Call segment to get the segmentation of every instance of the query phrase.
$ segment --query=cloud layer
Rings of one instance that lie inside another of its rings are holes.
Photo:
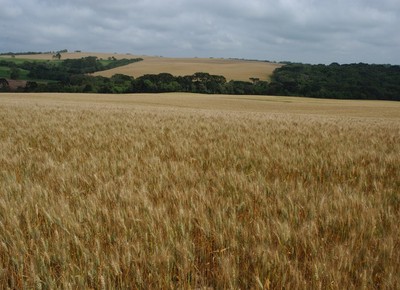
[[[396,0],[351,0],[249,0],[245,1],[233,0],[136,0],[132,1],[124,0],[105,1],[101,0],[0,0],[0,51],[43,51],[64,49],[73,50],[133,53],[151,55],[201,57],[231,57],[274,60],[281,61],[285,60],[314,63],[324,63],[337,62],[342,63],[359,62],[400,64],[400,34],[397,29],[400,25],[400,2]]]

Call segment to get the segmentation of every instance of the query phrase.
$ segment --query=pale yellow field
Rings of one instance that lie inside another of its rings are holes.
[[[138,107],[152,107],[178,109],[224,111],[228,111],[250,113],[266,113],[306,115],[311,116],[315,115],[326,116],[331,116],[381,118],[397,120],[400,118],[400,102],[360,100],[362,101],[346,100],[334,100],[278,96],[261,96],[217,95],[182,93],[140,94],[79,94],[57,93],[42,93],[38,94],[32,93],[19,94],[9,93],[1,93],[0,98],[1,102],[6,102],[17,103],[22,102],[30,104],[48,104],[98,106],[106,105],[106,106],[127,108]]]
[[[256,61],[231,60],[223,59],[179,58],[144,57],[143,57],[143,61],[107,71],[94,73],[94,74],[109,77],[117,73],[138,77],[145,74],[156,74],[164,72],[170,73],[175,76],[191,75],[197,72],[206,72],[215,75],[223,75],[228,80],[238,80],[249,81],[249,78],[258,78],[261,80],[268,80],[273,71],[282,65],[278,64]]]
[[[198,58],[169,58],[120,54],[100,53],[94,53],[87,52],[83,53],[68,53],[62,54],[62,59],[87,57],[88,56],[96,56],[105,59],[109,57],[114,57],[118,59],[127,58],[135,58],[140,57],[145,60],[125,66],[105,71],[95,73],[94,75],[99,75],[109,77],[115,74],[123,74],[135,77],[141,76],[145,74],[149,74],[170,73],[175,76],[191,75],[197,72],[205,72],[216,75],[223,75],[228,80],[238,80],[249,81],[249,78],[258,78],[261,80],[268,80],[273,71],[277,68],[281,66],[280,64],[257,61],[249,61],[226,59]],[[41,54],[39,55],[17,56],[17,58],[45,59],[52,59],[52,54]]]
[[[180,94],[97,95],[75,94],[0,94],[0,289],[323,289],[400,289],[400,102],[344,101],[300,98]]]

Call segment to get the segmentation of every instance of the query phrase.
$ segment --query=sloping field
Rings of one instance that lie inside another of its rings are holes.
[[[99,53],[63,53],[62,59],[87,57],[88,56],[96,56],[100,58],[106,59],[110,57],[114,57],[118,59],[125,58],[133,58],[140,57],[144,59],[143,61],[125,66],[105,71],[95,73],[94,75],[99,75],[109,77],[115,74],[123,74],[135,77],[141,76],[145,74],[149,74],[170,73],[175,76],[191,75],[197,72],[205,72],[216,75],[223,75],[228,80],[238,80],[249,81],[249,78],[258,78],[261,80],[268,80],[273,71],[282,65],[278,64],[258,61],[249,61],[229,59],[197,58],[170,58],[142,56],[121,54]],[[52,59],[52,54],[42,54],[38,55],[16,56],[17,58],[46,59]]]
[[[156,74],[164,72],[177,76],[191,75],[197,72],[206,72],[215,75],[222,75],[228,80],[238,80],[249,81],[249,78],[258,78],[261,80],[268,80],[269,77],[276,68],[281,66],[280,64],[276,64],[258,61],[229,60],[225,59],[208,59],[186,58],[172,58],[150,57],[143,57],[143,61],[125,66],[106,71],[94,73],[96,75],[100,75],[110,77],[115,74],[119,73],[136,77],[146,74]]]
[[[320,100],[300,98],[177,94],[143,95],[13,94],[0,94],[0,289],[281,289],[399,289],[400,285],[400,194],[400,102]]]

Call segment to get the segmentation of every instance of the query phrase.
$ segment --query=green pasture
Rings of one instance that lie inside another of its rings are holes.
[[[10,68],[8,67],[0,66],[0,78],[9,78],[10,74]]]
[[[5,61],[12,62],[18,65],[21,64],[23,64],[25,62],[51,62],[56,64],[62,62],[62,60],[46,60],[38,59],[20,58],[16,58],[4,57],[0,57],[0,61]]]

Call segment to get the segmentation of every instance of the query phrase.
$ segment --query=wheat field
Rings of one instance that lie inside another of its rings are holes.
[[[0,289],[350,289],[400,289],[400,104],[395,102],[314,100],[301,98],[178,94],[141,95],[7,94],[0,94]]]

